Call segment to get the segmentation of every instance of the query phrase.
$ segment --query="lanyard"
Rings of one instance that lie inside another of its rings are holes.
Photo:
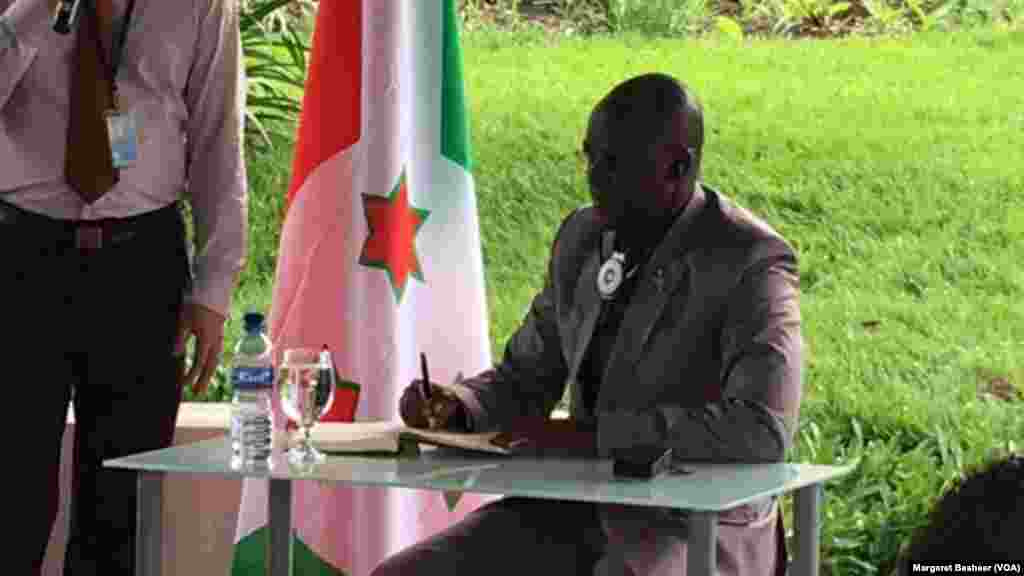
[[[101,32],[99,24],[99,15],[94,2],[89,2],[92,9],[88,11],[92,25],[98,52],[103,70],[111,84],[114,109],[119,109],[117,82],[116,77],[121,61],[128,31],[136,0],[130,0],[116,40],[112,39],[112,49],[109,53],[104,49],[104,44],[101,39]],[[108,53],[111,61],[108,64]]]

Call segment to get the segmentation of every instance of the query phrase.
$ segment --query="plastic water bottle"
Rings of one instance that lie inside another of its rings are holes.
[[[271,455],[273,430],[271,400],[274,378],[274,369],[272,359],[272,345],[265,333],[264,315],[250,311],[244,317],[244,335],[236,346],[231,375],[233,390],[231,409],[231,439],[233,464],[244,466],[267,464]]]

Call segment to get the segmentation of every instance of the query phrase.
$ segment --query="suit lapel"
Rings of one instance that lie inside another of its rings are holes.
[[[690,205],[672,227],[664,239],[655,250],[647,264],[642,267],[636,288],[623,317],[616,340],[606,364],[599,395],[605,395],[617,390],[628,390],[623,386],[606,386],[604,383],[629,382],[634,374],[633,368],[640,359],[655,325],[664,312],[665,306],[690,280],[685,255],[693,247],[695,223],[706,204],[705,193],[699,186]],[[599,396],[598,405],[603,405]]]
[[[678,290],[687,282],[687,269],[683,261],[670,255],[651,261],[644,269],[623,318],[601,382],[628,382],[633,375],[633,368],[639,360],[655,325],[664,312],[665,306]],[[602,386],[602,392],[609,387]]]

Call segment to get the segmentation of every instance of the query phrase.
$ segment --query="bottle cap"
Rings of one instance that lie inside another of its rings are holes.
[[[245,314],[243,318],[244,324],[244,328],[246,332],[255,332],[262,331],[264,324],[264,315],[257,312],[250,312]]]

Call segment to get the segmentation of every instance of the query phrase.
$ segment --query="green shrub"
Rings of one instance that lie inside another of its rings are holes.
[[[246,137],[249,148],[263,151],[277,143],[287,142],[292,136],[293,127],[300,109],[300,99],[304,84],[309,32],[309,0],[243,0],[240,15],[240,27],[247,79]]]

